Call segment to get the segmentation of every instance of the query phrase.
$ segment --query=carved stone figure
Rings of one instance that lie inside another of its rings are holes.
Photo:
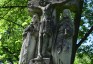
[[[35,56],[36,51],[35,51],[37,47],[37,43],[38,33],[39,28],[38,30],[39,24],[39,20],[37,15],[38,14],[34,15],[33,14],[32,23],[24,30],[23,37],[24,35],[23,42],[20,54],[19,63],[20,64],[29,64],[30,60],[34,58]]]
[[[57,38],[55,43],[54,44],[52,52],[53,60],[53,64],[70,64],[71,55],[72,49],[72,39],[74,30],[74,26],[72,21],[71,20],[71,16],[70,18],[71,14],[70,16],[70,10],[69,9],[65,9],[64,11],[63,9],[63,17],[61,21],[60,19],[61,22],[58,26],[59,29],[58,30]]]
[[[38,53],[36,58],[32,59],[32,61],[33,59],[35,63],[38,64],[38,63],[43,64],[49,64],[50,62],[51,51],[50,53],[51,49],[51,45],[49,45],[53,42],[51,41],[52,37],[51,38],[52,34],[52,27],[54,23],[52,21],[51,11],[50,8],[50,4],[48,5],[44,6],[46,7],[41,7],[42,13],[40,24],[40,27],[38,41],[38,50],[37,48]],[[41,62],[41,60],[42,60],[42,61]]]
[[[32,21],[28,27],[24,30],[23,37],[23,42],[20,54],[19,64],[69,64],[71,56],[72,46],[72,39],[74,30],[73,26],[74,28],[73,22],[71,20],[70,10],[66,9],[64,9],[62,15],[63,13],[62,19],[57,18],[57,14],[56,13],[58,12],[55,6],[55,4],[61,4],[59,3],[63,4],[61,3],[67,0],[30,0],[28,4],[29,9],[30,13],[31,11]],[[65,61],[67,60],[68,62]]]

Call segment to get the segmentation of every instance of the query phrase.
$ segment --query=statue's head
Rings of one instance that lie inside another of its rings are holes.
[[[35,22],[39,21],[39,18],[37,14],[34,14],[32,18],[33,21]]]
[[[71,13],[69,9],[64,9],[63,12],[63,17],[69,17],[70,19]]]

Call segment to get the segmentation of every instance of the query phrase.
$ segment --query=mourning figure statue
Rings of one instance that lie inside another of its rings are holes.
[[[70,10],[68,9],[64,9],[63,12],[63,17],[60,21],[59,26],[58,24],[59,28],[58,26],[58,32],[56,38],[57,36],[56,41],[54,44],[52,51],[53,60],[53,64],[70,64],[71,55],[72,49],[72,39],[74,32],[73,34],[74,30],[74,26],[70,16],[72,16],[70,14]]]

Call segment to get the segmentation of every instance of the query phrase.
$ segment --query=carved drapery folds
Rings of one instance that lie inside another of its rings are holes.
[[[71,19],[70,10],[68,9],[64,9],[62,14],[62,18],[57,18],[58,14],[56,13],[59,13],[55,7],[52,7],[56,4],[57,2],[57,4],[61,2],[61,3],[65,1],[66,0],[32,0],[28,2],[28,6],[30,13],[31,17],[32,15],[32,20],[29,26],[24,30],[23,37],[23,42],[20,54],[19,64],[70,64],[71,55],[72,49],[72,39],[74,30],[74,26],[72,21]]]
[[[71,15],[70,14],[70,10],[66,9],[64,9],[63,12],[63,18],[61,19],[59,24],[58,23],[58,27],[59,25],[58,30],[56,38],[56,43],[55,41],[54,46],[52,50],[53,62],[53,64],[70,64],[71,59],[72,45],[72,40],[74,32],[74,25],[70,17]]]

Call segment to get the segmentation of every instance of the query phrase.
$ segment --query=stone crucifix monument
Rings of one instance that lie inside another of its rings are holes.
[[[28,2],[28,6],[30,14],[32,18],[30,25],[26,28],[25,29],[23,33],[23,42],[20,54],[19,63],[20,64],[70,64],[72,51],[72,39],[74,31],[74,25],[71,19],[71,14],[69,9],[65,9],[61,7],[65,4],[66,4],[67,1],[65,0],[31,0]]]

